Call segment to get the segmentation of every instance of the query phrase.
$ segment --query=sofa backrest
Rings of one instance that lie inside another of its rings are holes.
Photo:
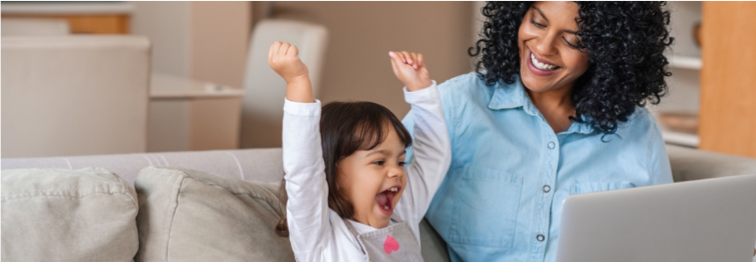
[[[751,174],[756,174],[756,159],[745,157],[712,152],[671,145],[667,145],[667,149],[670,160],[674,181],[678,182],[720,177]]]
[[[132,185],[138,172],[142,169],[149,166],[163,166],[187,168],[222,176],[242,179],[249,181],[276,182],[283,178],[282,155],[282,148],[267,148],[263,149],[254,149],[153,153],[84,156],[68,157],[26,158],[2,158],[1,169],[34,168],[53,168],[76,169],[87,167],[102,167],[116,173]],[[667,149],[675,182],[727,176],[749,174],[756,174],[756,159],[709,152],[671,145],[667,145]]]
[[[117,174],[126,181],[133,186],[136,176],[141,169],[150,166],[179,167],[196,170],[224,177],[236,178],[251,181],[274,182],[280,181],[283,177],[282,152],[281,148],[271,148],[267,149],[256,149],[182,152],[152,153],[105,155],[66,157],[27,158],[2,158],[2,170],[24,168],[51,168],[78,169],[86,167],[101,167]]]

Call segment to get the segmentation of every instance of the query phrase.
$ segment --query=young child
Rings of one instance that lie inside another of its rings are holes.
[[[450,142],[435,82],[430,80],[421,55],[405,52],[390,52],[394,73],[405,85],[405,100],[411,104],[415,120],[414,141],[402,124],[387,108],[371,102],[340,102],[330,103],[321,109],[320,101],[314,99],[306,65],[298,57],[298,48],[287,43],[275,42],[269,50],[269,64],[274,71],[283,77],[287,84],[283,123],[283,160],[288,198],[286,216],[291,244],[297,261],[422,261],[419,242],[419,224],[425,213],[450,164]],[[405,167],[405,149],[413,144],[414,159]]]

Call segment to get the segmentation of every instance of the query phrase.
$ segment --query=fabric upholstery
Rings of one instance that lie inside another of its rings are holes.
[[[451,261],[448,254],[448,249],[447,245],[441,237],[439,233],[431,226],[427,219],[423,219],[420,223],[421,250],[424,261],[443,262],[447,262]]]
[[[138,241],[136,218],[138,210],[137,197],[133,188],[115,174],[101,168],[87,168],[76,170],[52,169],[33,169],[3,170],[2,175],[2,261],[132,261],[137,251]]]
[[[285,209],[279,198],[279,183],[250,182],[225,178],[192,170],[151,167],[147,167],[138,174],[135,184],[138,195],[140,211],[136,221],[139,228],[140,246],[136,261],[290,261],[294,259],[288,238],[276,236],[274,229]]]
[[[279,182],[283,177],[282,153],[281,148],[228,150],[208,151],[178,152],[107,155],[64,157],[30,158],[3,158],[1,166],[3,170],[10,169],[38,167],[39,168],[57,168],[74,169],[92,166],[102,167],[115,172],[132,185],[139,171],[148,166],[164,166],[188,168],[229,178],[235,178],[249,181],[272,182]]]
[[[279,182],[283,176],[282,161],[282,153],[280,147],[267,149],[253,149],[218,151],[184,152],[83,156],[73,157],[25,158],[3,158],[1,166],[3,170],[3,197],[7,192],[6,175],[7,169],[36,167],[45,168],[60,168],[73,169],[88,166],[99,166],[117,172],[131,185],[141,169],[150,166],[179,166],[217,175],[207,179],[214,181],[235,181],[239,179],[264,182]],[[732,175],[756,173],[756,159],[733,156],[667,145],[668,152],[674,177],[676,182]],[[169,169],[165,169],[155,175],[141,174],[140,190],[145,190],[139,198],[146,198],[145,192],[161,192],[163,200],[167,202],[167,184],[176,186],[180,185],[191,188],[210,184]],[[421,232],[422,252],[427,261],[446,261],[447,257],[445,244],[425,219],[421,224]],[[245,205],[266,206],[259,201],[253,205],[249,197],[245,200],[235,200],[222,191],[227,187],[213,186],[218,190],[213,193],[219,195],[219,199],[232,199],[233,201],[219,200],[214,203],[232,203],[237,206]],[[3,199],[3,259],[5,255],[6,232],[6,203]],[[141,220],[149,218],[149,214],[154,207],[147,207],[140,210]],[[262,185],[262,183],[242,183],[237,181],[237,188],[258,188],[250,185]],[[196,189],[193,198],[189,197],[184,199],[202,199],[202,190]],[[208,204],[207,202],[195,201],[199,210],[209,210],[210,206],[201,207],[201,203]],[[268,186],[266,190],[273,194],[274,187]],[[140,230],[155,230],[141,225]],[[258,231],[264,234],[272,233],[266,229]],[[276,237],[267,237],[277,241],[282,239]],[[155,195],[146,197],[161,198]],[[176,184],[183,180],[185,184]],[[272,211],[273,206],[267,204]],[[172,177],[172,183],[167,177]],[[24,217],[34,217],[32,214]],[[267,210],[267,208],[256,209]]]
[[[148,166],[167,166],[187,168],[231,178],[237,178],[248,181],[275,182],[279,181],[283,178],[282,155],[281,148],[267,148],[263,149],[254,149],[153,153],[59,157],[31,158],[3,158],[0,166],[3,170],[23,168],[59,168],[74,169],[92,166],[103,167],[120,175],[123,179],[132,184],[140,170]],[[756,174],[756,159],[729,155],[692,149],[673,145],[667,145],[668,154],[675,182],[742,174]]]
[[[749,174],[756,174],[756,159],[752,158],[724,154],[674,146],[667,146],[668,153],[673,173],[674,180],[678,182],[720,177]]]

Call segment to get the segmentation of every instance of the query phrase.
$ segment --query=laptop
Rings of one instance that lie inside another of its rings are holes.
[[[565,200],[558,242],[556,262],[643,262],[666,261],[695,262],[750,262],[754,260],[754,246],[756,242],[756,174],[735,176],[683,182],[570,196]]]

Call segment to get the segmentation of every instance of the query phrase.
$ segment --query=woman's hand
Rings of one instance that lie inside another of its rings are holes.
[[[287,99],[296,102],[313,102],[312,89],[307,66],[298,58],[298,47],[285,42],[276,41],[269,49],[269,66],[287,82]]]
[[[428,70],[424,63],[424,59],[422,54],[407,52],[408,51],[396,52],[390,51],[389,55],[391,59],[392,68],[395,75],[410,91],[416,91],[428,87],[433,83],[430,80]]]

